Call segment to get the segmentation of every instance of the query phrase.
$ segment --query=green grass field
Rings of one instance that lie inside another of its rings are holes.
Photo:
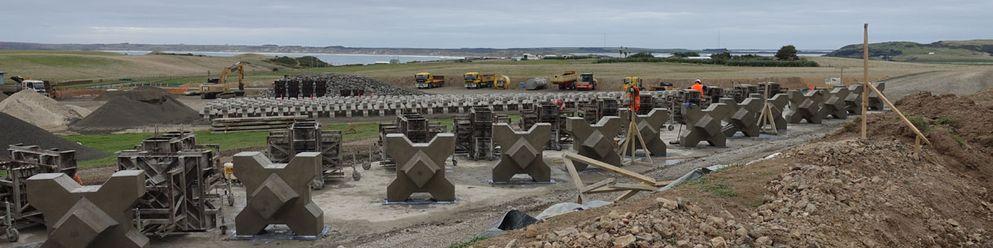
[[[151,137],[153,133],[128,133],[126,134],[90,134],[68,135],[64,136],[66,139],[77,142],[85,146],[111,154],[106,157],[78,162],[81,168],[94,168],[114,165],[116,157],[115,153],[121,150],[132,149],[144,139]],[[254,131],[223,133],[214,133],[207,131],[197,131],[196,136],[198,144],[219,144],[222,151],[227,151],[250,148],[263,149],[266,145],[267,131]],[[344,123],[332,123],[322,127],[326,130],[343,130],[342,138],[344,143],[374,139],[378,136],[378,122],[366,121],[367,122]],[[452,118],[441,118],[431,119],[432,122],[443,124],[448,131],[452,130]],[[520,115],[509,115],[512,122],[519,121]]]
[[[131,133],[127,134],[101,134],[69,135],[65,136],[66,139],[77,142],[85,146],[93,148],[107,153],[112,155],[103,158],[90,160],[80,161],[78,165],[82,168],[92,168],[97,167],[110,166],[114,164],[116,157],[115,153],[121,150],[132,149],[144,139],[152,136],[152,133]],[[208,131],[200,131],[196,133],[197,142],[201,144],[219,144],[223,150],[232,150],[265,146],[267,132],[260,131],[229,133],[212,133]]]

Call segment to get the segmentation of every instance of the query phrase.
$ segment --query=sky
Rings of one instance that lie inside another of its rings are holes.
[[[615,1],[575,0],[567,1],[525,0],[462,1],[322,0],[278,1],[270,0],[164,0],[154,1],[132,0],[2,0],[0,11],[0,41],[51,43],[111,43],[281,45],[375,47],[458,48],[568,47],[589,46],[704,49],[708,48],[765,49],[791,44],[801,49],[834,49],[847,44],[862,43],[862,23],[870,22],[870,41],[911,41],[927,43],[942,40],[993,38],[993,17],[988,16],[993,4],[991,0],[951,1],[886,0],[882,1],[775,0]]]

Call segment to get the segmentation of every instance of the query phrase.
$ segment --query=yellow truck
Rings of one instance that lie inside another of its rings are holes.
[[[575,89],[575,85],[579,78],[577,73],[574,71],[567,71],[561,74],[554,75],[551,81],[552,83],[558,85],[559,90],[571,90]]]
[[[509,77],[499,74],[494,74],[490,73],[484,74],[477,72],[468,72],[464,74],[464,87],[468,89],[496,88],[501,89],[505,89],[509,88],[510,82]]]
[[[433,75],[428,72],[421,72],[415,74],[415,84],[416,88],[421,89],[428,89],[433,88],[444,87],[445,79],[443,75]]]

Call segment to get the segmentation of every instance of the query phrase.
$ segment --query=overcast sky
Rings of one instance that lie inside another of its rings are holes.
[[[888,0],[884,1],[780,0],[610,1],[575,0],[569,1],[515,0],[477,1],[302,0],[298,1],[252,0],[165,0],[153,1],[131,0],[7,0],[0,8],[0,41],[54,43],[105,43],[266,44],[320,46],[455,48],[468,47],[494,47],[623,46],[657,48],[776,48],[785,44],[794,44],[801,49],[834,49],[843,45],[861,42],[862,23],[870,22],[870,41],[907,41],[928,42],[953,39],[993,38],[993,0],[949,1]]]

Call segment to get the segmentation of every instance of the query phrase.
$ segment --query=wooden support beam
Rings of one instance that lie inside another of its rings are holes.
[[[624,194],[618,197],[613,201],[616,202],[617,202],[625,200],[631,197],[632,197],[639,192],[641,191],[637,190],[629,190]]]
[[[572,161],[568,159],[563,159],[565,166],[569,173],[578,192],[577,203],[582,204],[584,200],[583,194],[583,190],[585,187]]]
[[[622,183],[618,183],[611,186],[613,188],[632,190],[651,191],[657,190],[657,187],[652,186],[643,184]]]
[[[883,102],[892,109],[911,130],[914,131],[917,136],[918,137],[923,140],[926,144],[931,145],[930,141],[926,137],[919,129],[910,122],[900,110],[891,102],[873,85],[869,84],[869,89],[876,93]]]
[[[614,183],[615,179],[613,178],[608,178],[593,184],[587,186],[581,191],[585,193],[590,191],[595,190]]]
[[[867,139],[867,120],[868,96],[869,92],[868,88],[870,84],[869,81],[869,68],[868,35],[868,23],[864,23],[864,28],[863,58],[863,83],[861,101],[861,112],[860,135],[861,139]]]
[[[618,173],[650,185],[655,185],[658,183],[655,179],[633,172],[614,166],[604,162],[593,159],[580,155],[568,152],[562,154],[566,161],[570,161],[566,164],[571,165],[571,160],[575,160],[581,162],[617,173]],[[576,176],[578,177],[578,173]]]

